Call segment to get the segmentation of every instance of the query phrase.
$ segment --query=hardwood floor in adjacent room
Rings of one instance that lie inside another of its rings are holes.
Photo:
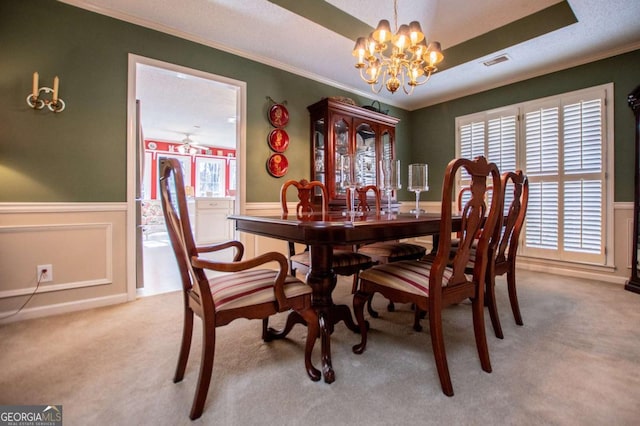
[[[143,242],[144,287],[137,289],[137,296],[142,297],[181,290],[181,280],[178,267],[167,232],[158,232],[149,235]],[[211,259],[231,261],[231,252],[229,250],[216,254],[207,254],[202,256]],[[215,272],[207,271],[207,275],[210,277],[216,274]]]
[[[144,287],[137,290],[137,296],[146,296],[164,293],[173,291],[177,291],[181,289],[181,281],[178,267],[176,261],[168,236],[167,232],[160,232],[149,235],[143,242],[144,285]]]

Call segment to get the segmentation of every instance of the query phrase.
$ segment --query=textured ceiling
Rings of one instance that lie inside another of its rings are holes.
[[[353,28],[375,27],[380,19],[389,19],[393,27],[393,2],[388,0],[221,0],[61,0],[66,3],[165,32],[230,52],[409,110],[415,109],[628,51],[640,48],[640,0],[499,0],[398,0],[398,24],[418,20],[430,40],[440,41],[446,54],[450,53],[449,65],[446,56],[441,71],[437,72],[426,85],[418,87],[410,97],[399,91],[392,95],[384,91],[376,96],[358,76],[351,53],[353,46]],[[558,14],[554,8],[560,3],[569,6],[577,22],[546,28]],[[491,67],[484,66],[481,62],[506,53],[510,60]]]

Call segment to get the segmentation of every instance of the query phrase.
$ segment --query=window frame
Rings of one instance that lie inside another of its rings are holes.
[[[495,118],[516,113],[516,168],[526,170],[526,114],[539,108],[558,107],[558,145],[559,167],[564,167],[564,135],[565,106],[584,101],[600,98],[602,102],[601,117],[602,139],[601,144],[602,172],[596,174],[602,177],[602,189],[601,210],[602,214],[601,251],[598,255],[564,249],[564,203],[563,196],[559,195],[558,204],[559,217],[558,226],[558,249],[549,249],[526,247],[523,241],[526,236],[526,221],[521,237],[519,255],[530,257],[593,265],[613,266],[614,210],[614,181],[613,177],[614,121],[614,99],[613,82],[601,85],[560,94],[461,116],[455,118],[455,147],[456,157],[462,156],[461,135],[461,127],[473,123],[483,122],[485,127],[484,142],[484,154],[492,162],[488,154],[488,122]],[[557,171],[551,180],[558,183],[560,193],[565,183],[571,180],[568,173]],[[531,173],[530,183],[549,180]],[[464,176],[458,176],[456,183],[458,191],[465,183]],[[585,176],[590,173],[582,172]]]

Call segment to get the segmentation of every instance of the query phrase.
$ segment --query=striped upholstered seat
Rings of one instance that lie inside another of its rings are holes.
[[[384,257],[388,263],[411,259],[418,259],[425,255],[426,251],[425,247],[415,244],[393,241],[391,242],[381,242],[368,244],[359,248],[358,251],[375,259],[378,258]]]
[[[373,283],[404,292],[428,297],[429,293],[428,283],[432,265],[426,262],[407,260],[386,264],[380,265],[376,267],[362,272],[361,279]],[[453,269],[446,267],[443,274],[442,287],[446,287],[453,273]]]
[[[358,270],[370,268],[374,263],[372,259],[366,255],[356,252],[345,250],[333,250],[332,267],[335,273],[339,275],[350,275],[354,274],[354,268]],[[306,266],[308,268],[310,264],[310,258],[308,250],[292,256],[289,258],[294,264]]]
[[[253,269],[215,277],[209,280],[212,295],[216,311],[220,311],[225,310],[272,302],[276,302],[273,288],[273,284],[277,275],[277,271],[271,270]],[[312,290],[309,286],[288,274],[284,282],[284,287],[285,297],[290,298],[300,296],[307,294],[311,294]]]

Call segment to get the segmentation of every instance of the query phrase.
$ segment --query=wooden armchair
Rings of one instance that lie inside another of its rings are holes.
[[[183,287],[184,305],[184,319],[182,340],[174,380],[179,383],[184,376],[192,339],[194,313],[202,319],[202,353],[196,390],[190,413],[191,420],[201,417],[210,384],[214,357],[216,328],[225,325],[238,318],[263,319],[263,338],[266,342],[272,338],[266,327],[266,320],[270,315],[292,309],[306,321],[308,327],[304,355],[305,368],[312,381],[320,380],[321,374],[312,364],[311,355],[319,329],[318,317],[311,304],[311,289],[303,282],[289,275],[286,257],[276,252],[267,253],[249,260],[242,260],[244,248],[239,241],[230,241],[207,247],[196,247],[190,224],[180,163],[175,159],[164,159],[162,163],[160,182],[162,205],[169,236],[179,268]],[[212,261],[201,257],[201,253],[217,251],[224,249],[235,249],[235,256],[233,262]],[[205,269],[225,273],[210,279],[205,275]],[[255,269],[263,265],[277,263],[278,269]]]
[[[360,285],[353,299],[355,315],[361,332],[361,342],[353,347],[354,353],[359,354],[366,349],[368,325],[364,318],[364,305],[374,293],[378,292],[394,302],[414,303],[417,310],[426,311],[429,319],[431,340],[438,373],[443,392],[449,396],[454,395],[446,356],[442,325],[442,310],[447,306],[468,299],[472,299],[472,312],[475,340],[482,368],[485,372],[491,372],[484,322],[484,281],[486,273],[489,241],[499,220],[502,193],[498,168],[494,163],[488,163],[484,157],[479,157],[474,160],[464,159],[454,159],[449,163],[445,172],[442,193],[440,236],[436,253],[433,263],[416,260],[408,260],[375,266],[361,274]],[[462,212],[461,227],[464,232],[454,258],[450,260],[452,225],[452,204],[455,176],[460,169],[465,169],[472,179],[471,188],[471,197]],[[475,263],[472,274],[467,274],[465,269],[470,259],[472,242],[480,229],[480,235],[475,253]],[[488,213],[485,199],[488,177],[493,179],[492,201]]]

